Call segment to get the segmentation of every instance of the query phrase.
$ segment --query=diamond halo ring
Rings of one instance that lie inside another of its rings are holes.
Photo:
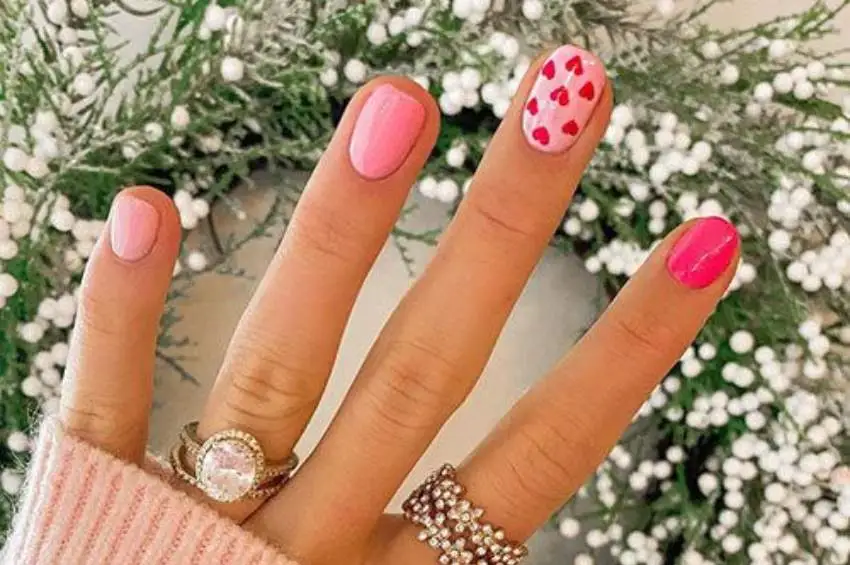
[[[191,422],[181,430],[179,442],[172,448],[170,460],[176,475],[185,482],[198,488],[210,498],[218,502],[227,503],[248,499],[266,498],[276,493],[287,483],[298,464],[298,457],[294,453],[281,463],[268,463],[259,442],[253,435],[237,429],[229,429],[214,434],[202,442],[197,435],[198,422]]]

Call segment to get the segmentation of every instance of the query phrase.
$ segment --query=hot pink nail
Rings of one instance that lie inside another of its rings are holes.
[[[534,148],[547,153],[559,153],[568,149],[576,142],[588,123],[604,91],[607,81],[604,66],[598,57],[575,46],[565,45],[556,50],[543,65],[526,102],[523,114],[523,130],[528,141]]]
[[[382,179],[394,173],[403,163],[412,149],[422,129],[425,119],[425,109],[415,98],[388,84],[384,84],[372,92],[362,109],[355,125],[349,148],[351,163],[360,175],[370,180]]]
[[[143,258],[150,252],[156,239],[159,226],[159,214],[153,206],[141,199],[128,195],[121,195],[117,200],[112,211],[110,236],[112,249],[117,256],[126,261],[131,262],[137,261]]]
[[[734,226],[726,220],[718,217],[708,217],[700,220],[682,236],[672,249],[667,259],[667,269],[676,280],[693,289],[700,289],[708,286],[717,280],[728,268],[740,244],[739,234]]]

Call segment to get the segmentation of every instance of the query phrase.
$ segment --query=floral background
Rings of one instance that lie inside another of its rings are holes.
[[[608,298],[577,257],[552,250],[545,255],[518,304],[476,389],[445,428],[399,492],[405,493],[444,461],[459,460],[480,440],[517,397],[564,353],[591,321]],[[161,379],[157,391],[161,404],[153,418],[153,446],[162,449],[168,447],[184,422],[187,407],[192,415],[199,412],[223,354],[223,348],[258,279],[241,280],[211,275],[199,280],[177,307],[185,316],[180,331],[191,336],[199,343],[193,358],[186,361],[192,373],[199,376],[200,386],[169,378]],[[319,439],[378,332],[412,278],[394,246],[388,245],[379,259],[356,305],[327,394],[297,450],[307,453]],[[720,29],[743,26],[808,7],[808,0],[787,0],[767,5],[759,0],[735,0],[716,7],[705,15],[705,22]],[[532,542],[532,563],[539,565],[563,565],[581,553],[581,541],[563,537],[555,523],[538,534]],[[253,242],[237,255],[239,263],[250,275],[261,276],[275,247],[275,240]],[[445,205],[414,192],[412,198],[420,207],[409,219],[419,229],[445,223]],[[821,40],[818,49],[850,48],[850,11],[839,17],[838,28],[849,31]],[[414,270],[418,271],[433,253],[430,247],[413,248]],[[261,197],[253,197],[253,214],[261,214],[268,202]],[[238,229],[238,222],[223,222],[224,229]],[[230,299],[224,304],[218,299],[225,294]],[[273,184],[275,179],[262,179]]]
[[[644,563],[845,563],[850,555],[847,417],[847,357],[850,278],[850,166],[850,99],[842,98],[847,81],[841,41],[828,33],[847,19],[846,2],[784,2],[767,12],[762,2],[523,1],[339,2],[278,4],[270,14],[261,1],[149,3],[169,17],[149,47],[140,36],[135,49],[111,43],[125,22],[135,26],[146,6],[58,0],[38,3],[32,19],[18,0],[0,29],[3,203],[0,245],[3,340],[3,490],[15,496],[28,451],[31,413],[55,408],[78,276],[112,195],[120,185],[151,181],[173,195],[188,233],[158,354],[162,364],[154,438],[164,446],[190,405],[198,406],[225,340],[252,283],[240,275],[258,273],[297,196],[303,175],[320,152],[340,103],[367,78],[380,72],[406,73],[432,91],[445,115],[439,146],[414,192],[419,208],[400,223],[355,315],[329,397],[304,443],[314,441],[375,332],[429,248],[453,208],[532,53],[568,40],[584,43],[603,54],[616,85],[618,102],[606,139],[491,364],[482,386],[454,423],[476,422],[480,432],[584,329],[599,305],[633,273],[654,241],[687,217],[726,214],[744,231],[744,259],[732,290],[700,338],[646,404],[633,429],[574,501],[553,519],[550,531],[576,546],[575,565],[614,560],[625,565]],[[165,57],[158,71],[137,73],[139,97],[127,96],[121,65]],[[430,456],[435,461],[458,459],[464,450],[450,426]],[[215,333],[199,333],[192,321],[221,315]],[[657,442],[640,446],[633,438],[649,428]],[[44,34],[22,41],[32,23]],[[258,179],[256,167],[276,169]],[[554,563],[567,559],[558,545]]]

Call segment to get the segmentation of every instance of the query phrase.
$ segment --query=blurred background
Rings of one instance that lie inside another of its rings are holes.
[[[412,479],[442,461],[458,460],[475,444],[523,390],[540,376],[567,349],[594,318],[605,296],[578,260],[553,250],[548,252],[532,278],[509,323],[478,387],[441,435]],[[180,301],[179,313],[185,318],[175,333],[190,336],[198,345],[187,353],[186,367],[201,385],[179,380],[163,366],[157,387],[158,405],[153,421],[152,445],[166,448],[189,414],[198,414],[215,376],[231,333],[276,247],[276,239],[254,241],[238,253],[236,263],[247,272],[244,279],[212,274],[200,278],[187,299]],[[298,451],[307,454],[332,416],[377,333],[412,280],[396,248],[389,243],[379,259],[356,305],[326,396]],[[807,7],[810,0],[783,0],[775,2],[760,0],[732,0],[707,13],[706,22],[716,27],[744,26]],[[447,222],[447,206],[412,193],[411,200],[419,207],[409,220],[411,227],[428,228]],[[263,193],[281,179],[262,177],[255,188],[239,190],[235,195],[248,213],[261,218],[271,200]],[[224,231],[237,232],[251,221],[241,221],[220,207],[216,224]],[[414,249],[414,270],[420,272],[434,250],[425,246]],[[146,31],[137,26],[126,30],[135,41],[146,42]],[[850,45],[850,36],[834,37],[824,49]],[[843,12],[843,28],[850,29],[850,12]]]
[[[537,268],[507,326],[478,387],[445,428],[409,480],[408,487],[441,462],[461,460],[525,389],[564,353],[604,306],[605,297],[595,280],[576,258],[551,250]],[[151,441],[154,449],[167,449],[183,423],[199,415],[233,329],[277,245],[277,237],[253,241],[239,252],[234,262],[247,273],[241,278],[211,274],[200,277],[185,299],[179,300],[178,313],[184,318],[174,330],[177,335],[189,336],[195,345],[185,350],[183,365],[199,382],[195,384],[179,377],[165,365],[160,366]],[[394,245],[387,244],[365,286],[353,314],[326,395],[297,451],[305,457],[321,436],[384,322],[413,279]],[[733,0],[717,7],[704,16],[707,23],[720,28],[753,23],[809,6],[809,0]],[[256,187],[239,189],[233,195],[250,217],[261,217],[271,201],[269,191],[282,181],[302,182],[301,178],[283,179],[260,175]],[[410,198],[419,208],[408,220],[411,227],[430,228],[447,222],[447,206],[414,194]],[[253,223],[249,220],[239,220],[225,207],[216,207],[216,225],[222,232],[237,233]],[[568,562],[562,548],[557,551],[535,551],[535,564]],[[424,245],[413,249],[413,271],[420,272],[434,251]],[[539,547],[568,543],[555,532],[541,534],[534,542]],[[125,30],[128,38],[143,45],[151,30],[135,25]],[[850,46],[847,34],[830,40],[829,48]],[[841,29],[850,29],[850,12],[842,13]],[[204,238],[204,228],[191,236]]]
[[[583,487],[532,540],[532,564],[683,565],[845,565],[850,562],[850,117],[848,39],[850,0],[138,0],[0,0],[0,431],[0,540],[17,508],[40,414],[57,411],[82,273],[119,187],[153,183],[174,198],[185,236],[160,337],[151,441],[154,451],[167,449],[184,422],[198,418],[240,315],[268,265],[311,169],[320,157],[342,108],[368,79],[383,72],[409,76],[436,96],[443,124],[436,148],[410,195],[409,208],[362,290],[323,402],[297,450],[307,458],[330,422],[381,327],[436,250],[428,246],[442,233],[535,53],[565,43],[583,44],[605,58],[617,96],[611,124],[549,249],[535,271],[475,391],[444,428],[401,492],[443,461],[460,462],[512,404],[564,354],[635,271],[661,236],[691,217],[725,215],[741,230],[743,254],[729,291],[692,346],[641,406],[640,416]],[[273,312],[295,327],[302,323],[280,307]]]

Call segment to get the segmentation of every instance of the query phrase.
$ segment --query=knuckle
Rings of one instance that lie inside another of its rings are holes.
[[[531,494],[538,492],[539,488],[528,481],[527,474],[528,470],[522,458],[507,451],[499,462],[498,467],[494,466],[492,470],[485,474],[487,490],[491,499],[488,503],[490,510],[498,508],[498,511],[516,522],[532,522],[530,515],[532,506],[536,499],[536,494]]]
[[[437,349],[416,341],[398,340],[389,345],[380,364],[380,374],[369,382],[364,391],[377,432],[377,437],[405,438],[431,427],[446,417],[460,402],[456,388],[451,384],[457,381],[458,373],[457,364],[440,353]]]
[[[330,212],[327,207],[303,202],[300,211],[293,216],[289,232],[293,240],[293,245],[298,248],[317,255],[323,260],[330,259],[347,263],[355,261],[362,255],[362,243],[364,234],[358,233],[358,228],[356,224],[342,214]]]
[[[67,432],[74,436],[100,447],[118,445],[127,445],[132,438],[142,437],[143,431],[115,425],[126,415],[127,407],[110,404],[107,399],[101,398],[94,402],[89,402],[90,406],[81,406],[77,403],[63,402],[61,408],[61,417],[62,425]]]
[[[69,432],[79,435],[88,435],[93,430],[102,430],[107,428],[110,423],[110,418],[104,411],[92,408],[85,408],[66,403],[62,404],[62,416],[63,424]]]
[[[265,345],[265,340],[246,338],[234,343],[230,349],[224,371],[231,375],[231,393],[227,394],[224,401],[229,409],[241,420],[249,420],[259,431],[278,430],[288,422],[295,420],[306,420],[316,405],[326,382],[327,371],[308,360],[300,361],[294,356],[290,356],[281,348]]]
[[[592,434],[585,431],[584,426],[569,419],[560,419],[557,423],[542,419],[518,429],[518,448],[506,458],[508,463],[506,468],[521,495],[549,505],[558,505],[570,491],[582,483],[585,475],[593,469],[597,447],[592,440]]]
[[[140,314],[132,308],[128,308],[124,305],[120,305],[109,299],[101,296],[97,292],[87,289],[80,293],[78,309],[76,314],[78,326],[87,334],[92,334],[100,338],[113,339],[118,338],[124,341],[131,340],[139,333],[130,331],[127,329],[141,325]]]
[[[504,239],[516,241],[525,241],[539,238],[539,222],[533,219],[535,214],[525,214],[514,206],[497,205],[489,204],[493,200],[487,200],[483,202],[471,199],[470,204],[472,213],[484,226],[485,231],[490,235]]]
[[[641,312],[629,312],[625,309],[610,318],[615,336],[607,341],[614,345],[620,356],[624,356],[634,360],[657,360],[667,356],[666,347],[674,338],[675,332],[670,328],[653,317]]]

